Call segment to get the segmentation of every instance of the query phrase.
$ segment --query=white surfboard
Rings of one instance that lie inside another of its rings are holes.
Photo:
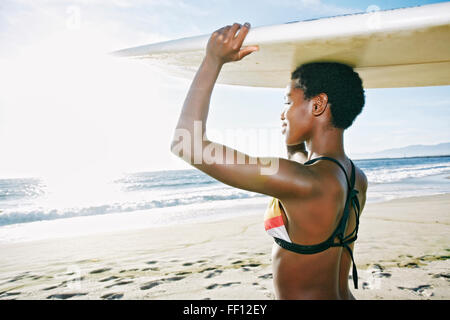
[[[422,86],[450,85],[450,2],[415,7],[340,16],[251,28],[242,46],[259,44],[260,50],[251,54],[240,61],[225,64],[216,83],[236,85],[284,88],[289,83],[291,72],[300,64],[313,61],[334,61],[346,63],[354,67],[361,77],[365,88],[409,87]],[[125,49],[114,52],[116,56],[142,58],[174,76],[192,79],[204,56],[207,42],[213,30],[208,34]]]

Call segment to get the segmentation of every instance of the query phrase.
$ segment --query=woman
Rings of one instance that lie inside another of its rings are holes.
[[[348,275],[353,258],[352,253],[356,236],[359,215],[365,205],[367,180],[363,172],[354,166],[344,153],[343,132],[361,111],[364,103],[364,93],[359,76],[348,66],[336,63],[306,64],[294,71],[288,89],[286,106],[281,114],[282,125],[288,152],[288,159],[271,157],[253,157],[208,139],[205,131],[210,99],[214,85],[223,64],[240,60],[260,48],[256,46],[241,47],[250,27],[248,23],[242,25],[236,23],[213,32],[208,42],[204,59],[196,74],[184,103],[171,146],[172,152],[203,172],[226,184],[238,188],[274,197],[267,209],[265,225],[267,232],[276,239],[272,252],[274,285],[277,299],[354,299],[348,287]],[[355,287],[358,283],[355,265],[353,275]]]

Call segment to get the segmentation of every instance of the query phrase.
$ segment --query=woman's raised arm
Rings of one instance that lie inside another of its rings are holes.
[[[173,138],[171,149],[173,153],[203,172],[224,183],[237,188],[273,196],[282,199],[309,194],[313,188],[315,183],[314,176],[307,167],[302,165],[295,161],[273,157],[253,157],[221,144],[209,140],[206,135],[206,124],[212,90],[222,67],[224,63],[240,60],[249,54],[260,49],[256,46],[249,46],[242,48],[242,44],[250,28],[249,24],[240,25],[236,23],[231,26],[224,27],[214,32],[209,39],[205,56],[195,76],[185,100]],[[234,35],[240,30],[237,36]]]

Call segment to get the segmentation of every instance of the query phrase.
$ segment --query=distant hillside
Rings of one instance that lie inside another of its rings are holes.
[[[442,143],[434,145],[412,145],[400,148],[396,148],[379,151],[371,153],[358,154],[354,154],[351,156],[355,159],[381,158],[397,158],[406,157],[427,156],[450,155],[450,143]]]

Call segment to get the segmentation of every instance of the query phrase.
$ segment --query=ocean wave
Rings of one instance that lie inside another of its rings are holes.
[[[168,188],[172,189],[177,188],[183,188],[193,186],[202,186],[214,184],[218,184],[218,181],[203,173],[200,173],[195,170],[183,170],[179,171],[147,172],[129,174],[122,178],[113,182],[122,185],[122,190],[127,191],[139,191],[157,189]]]
[[[160,208],[204,203],[213,201],[251,198],[265,196],[260,194],[250,192],[228,186],[197,170],[186,170],[134,173],[122,175],[118,180],[108,181],[93,188],[88,179],[76,185],[68,183],[71,187],[67,190],[58,186],[47,185],[42,180],[33,178],[21,179],[0,179],[0,226],[44,220],[49,220],[82,216],[99,215],[155,209]],[[376,189],[378,185],[384,184],[392,187],[388,192],[399,192],[403,194],[410,194],[414,191],[407,188],[413,187],[418,190],[423,190],[423,184],[409,183],[408,179],[420,178],[435,175],[450,173],[450,158],[434,157],[436,158],[374,159],[369,161],[355,161],[358,167],[364,171],[371,185]],[[449,186],[444,183],[441,191],[447,191]]]
[[[194,185],[196,186],[200,186],[213,184],[217,184],[218,182],[214,180],[212,181],[203,181],[199,182],[193,181],[179,181],[173,180],[171,181],[148,182],[140,183],[134,183],[129,185],[125,185],[121,190],[130,191],[139,191],[155,189],[167,188],[171,188],[190,187]]]
[[[0,200],[16,199],[16,200],[24,198],[37,197],[44,194],[44,187],[45,187],[40,179],[32,178],[25,178],[27,179],[20,178],[15,179],[0,179]]]
[[[364,170],[367,177],[369,183],[387,183],[398,182],[413,178],[418,178],[435,175],[442,174],[450,173],[450,165],[446,164],[438,164],[434,165],[426,165],[408,166],[396,168],[392,168],[368,169]]]
[[[23,208],[19,211],[16,209],[10,209],[0,213],[0,226],[20,223],[67,218],[82,216],[97,215],[145,210],[191,204],[222,200],[230,200],[254,198],[264,196],[256,193],[242,192],[238,191],[226,192],[219,194],[190,195],[178,198],[168,198],[166,199],[126,203],[116,203],[77,208],[61,208],[57,209],[53,208]]]

